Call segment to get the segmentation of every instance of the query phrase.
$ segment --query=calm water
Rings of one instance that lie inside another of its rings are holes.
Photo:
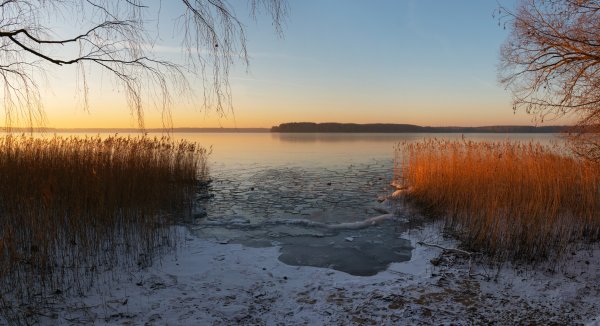
[[[432,138],[455,139],[460,139],[464,136],[460,134],[356,134],[334,133],[312,133],[308,134],[294,133],[175,133],[174,138],[183,138],[197,142],[207,147],[213,146],[212,164],[215,171],[239,166],[280,167],[280,166],[333,168],[346,167],[354,163],[358,164],[370,162],[374,160],[389,160],[393,159],[395,144],[404,141],[415,141]],[[547,143],[559,138],[553,134],[465,134],[464,138],[474,140],[499,141],[505,140],[528,141],[532,140]]]
[[[198,236],[212,238],[222,243],[239,243],[250,246],[281,246],[280,260],[286,264],[325,267],[343,271],[355,275],[372,275],[387,268],[390,263],[410,260],[412,249],[410,242],[400,236],[408,227],[407,218],[409,213],[406,209],[381,200],[394,190],[389,186],[393,172],[394,148],[399,142],[421,140],[427,138],[461,138],[461,134],[350,134],[207,133],[203,134],[177,134],[173,136],[189,139],[213,148],[210,164],[213,181],[209,198],[202,199],[199,205],[207,209],[198,213],[193,228]],[[553,134],[469,134],[464,138],[476,140],[532,140],[547,143],[557,139]],[[361,222],[373,217],[393,213],[394,218],[375,224]]]

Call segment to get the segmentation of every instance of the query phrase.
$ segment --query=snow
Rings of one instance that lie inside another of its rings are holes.
[[[588,323],[587,322],[586,326],[600,326],[600,315],[598,316]]]
[[[64,298],[43,311],[41,324],[58,325],[77,323],[93,323],[97,325],[130,324],[164,325],[211,325],[249,324],[268,325],[292,324],[309,325],[338,324],[510,324],[587,323],[598,326],[600,322],[598,300],[600,296],[600,248],[580,249],[559,265],[548,264],[528,268],[505,265],[498,271],[485,264],[470,266],[468,261],[461,257],[443,253],[437,248],[417,245],[418,240],[451,248],[457,244],[440,236],[440,226],[427,225],[421,229],[408,232],[402,236],[410,239],[415,248],[410,261],[392,264],[387,270],[370,277],[355,276],[325,268],[287,266],[278,260],[279,247],[253,248],[235,244],[223,244],[191,235],[185,227],[178,227],[180,244],[175,251],[150,267],[135,272],[109,273],[101,275],[89,292],[77,297]],[[431,259],[438,259],[437,267],[432,265]]]

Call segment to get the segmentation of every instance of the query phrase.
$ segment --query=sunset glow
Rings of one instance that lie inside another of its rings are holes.
[[[600,19],[600,0],[65,0],[4,0],[0,2],[0,75],[3,113],[0,117],[0,325],[486,325],[600,325]]]
[[[524,112],[513,113],[509,94],[496,82],[499,49],[507,34],[493,14],[498,5],[494,2],[452,1],[383,1],[375,5],[367,1],[311,1],[290,1],[290,13],[282,39],[275,34],[267,19],[253,20],[247,17],[245,3],[236,9],[246,24],[250,64],[248,69],[240,62],[229,75],[234,109],[222,116],[209,109],[202,109],[202,83],[192,79],[192,97],[186,100],[174,95],[172,106],[173,127],[265,128],[291,121],[374,123],[405,123],[435,126],[521,125],[542,123]],[[128,128],[137,126],[135,117],[129,113],[124,93],[118,91],[109,77],[99,72],[88,75],[90,86],[89,113],[83,109],[81,92],[76,83],[74,70],[53,67],[48,73],[47,86],[42,92],[48,127],[65,128]],[[180,60],[178,45],[169,37],[177,31],[168,22],[161,25],[160,36],[154,49],[157,54]],[[163,114],[148,104],[145,111],[146,128],[163,127]],[[551,120],[545,124],[569,123],[570,119]],[[512,0],[503,0],[502,5],[513,6]]]

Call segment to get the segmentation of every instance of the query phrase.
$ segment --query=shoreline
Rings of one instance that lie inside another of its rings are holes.
[[[498,323],[503,324],[526,323],[543,324],[554,323],[599,325],[600,321],[600,307],[595,303],[600,292],[600,260],[600,246],[578,251],[571,255],[553,272],[547,271],[553,264],[541,264],[535,268],[505,266],[499,271],[497,281],[493,280],[495,272],[486,265],[476,263],[472,266],[460,256],[441,254],[441,249],[416,245],[420,241],[455,248],[456,242],[443,239],[436,224],[427,224],[422,229],[409,231],[405,234],[415,248],[410,261],[391,264],[389,268],[373,276],[355,276],[325,268],[288,266],[278,260],[279,247],[251,248],[236,244],[222,244],[193,236],[186,227],[176,227],[182,241],[172,254],[163,257],[153,265],[135,272],[109,271],[101,274],[87,294],[81,297],[57,298],[51,306],[42,308],[41,324],[85,323],[92,322],[98,325],[125,323],[156,325],[163,324],[275,324],[389,324]]]

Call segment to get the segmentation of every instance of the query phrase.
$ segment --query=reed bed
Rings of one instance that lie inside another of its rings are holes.
[[[562,255],[572,243],[584,241],[598,241],[600,234],[600,169],[599,164],[570,155],[558,145],[545,146],[538,143],[453,141],[435,139],[412,143],[403,143],[397,147],[395,181],[407,189],[406,199],[432,216],[443,218],[447,227],[471,250],[484,253],[498,261],[513,260],[537,261]]]
[[[0,138],[0,301],[6,320],[10,310],[19,316],[19,305],[37,302],[50,295],[70,291],[82,291],[96,272],[109,270],[119,265],[149,264],[154,249],[174,241],[168,227],[176,217],[189,211],[193,203],[196,186],[207,179],[207,151],[193,143],[172,141],[168,138],[131,137],[41,138],[22,136],[6,136]]]

